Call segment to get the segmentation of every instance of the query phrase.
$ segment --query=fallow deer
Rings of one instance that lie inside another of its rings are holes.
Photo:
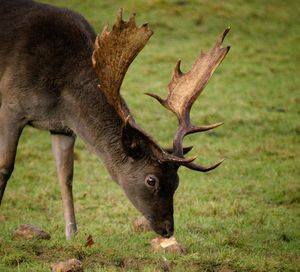
[[[121,84],[129,66],[145,45],[153,33],[147,24],[136,26],[134,14],[127,22],[122,19],[122,10],[118,13],[116,21],[110,32],[107,25],[97,37],[88,22],[80,15],[67,9],[59,8],[26,0],[1,0],[0,5],[0,202],[1,202],[7,182],[13,170],[18,142],[22,131],[26,125],[50,131],[63,202],[66,236],[68,240],[77,230],[76,226],[72,190],[73,166],[73,151],[76,134],[101,159],[112,177],[122,188],[131,202],[149,221],[154,231],[165,237],[170,237],[174,232],[173,211],[173,196],[179,182],[177,171],[180,166],[203,172],[216,168],[222,161],[208,167],[194,163],[195,157],[190,159],[183,157],[191,148],[183,148],[183,139],[185,135],[209,130],[218,127],[223,123],[203,126],[194,126],[190,120],[190,111],[193,104],[202,91],[215,70],[229,51],[229,47],[222,47],[222,43],[229,29],[223,32],[213,48],[207,53],[201,52],[189,72],[183,73],[180,69],[180,61],[177,62],[168,90],[167,98],[163,99],[153,94],[149,94],[178,117],[179,127],[173,141],[173,149],[165,149],[159,146],[135,121],[120,93]]]

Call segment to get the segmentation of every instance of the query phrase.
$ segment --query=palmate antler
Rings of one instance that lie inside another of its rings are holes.
[[[179,122],[179,126],[173,142],[173,155],[180,157],[183,157],[183,148],[182,143],[185,135],[209,130],[222,125],[221,123],[205,126],[193,126],[190,120],[190,111],[193,104],[203,90],[211,76],[229,51],[230,47],[221,48],[222,43],[227,33],[229,32],[230,28],[227,28],[222,34],[214,47],[207,53],[201,52],[201,53],[193,65],[190,71],[186,73],[182,73],[180,69],[180,60],[177,62],[172,79],[168,86],[169,92],[167,98],[163,99],[154,94],[146,93],[156,99],[166,108],[174,113],[177,117]],[[204,171],[208,171],[214,169],[223,162],[223,160],[209,167],[205,167],[192,163],[183,164],[185,166],[193,170]]]
[[[99,78],[100,82],[99,86],[101,90],[105,95],[108,101],[117,111],[120,117],[124,120],[128,117],[129,111],[120,95],[120,88],[125,75],[130,65],[137,55],[143,48],[153,33],[146,23],[140,27],[137,27],[135,21],[135,14],[132,14],[128,22],[123,21],[122,16],[122,10],[119,10],[116,21],[111,31],[108,31],[108,25],[105,26],[101,34],[97,36],[95,44],[95,49],[93,53],[92,60],[94,68]]]
[[[128,22],[123,21],[122,16],[122,10],[120,10],[115,23],[110,32],[108,30],[108,26],[105,26],[102,32],[96,39],[92,62],[100,82],[99,87],[106,97],[109,104],[113,106],[124,123],[124,127],[129,127],[150,144],[157,158],[161,161],[167,161],[176,163],[198,171],[208,171],[218,166],[222,162],[206,168],[191,162],[196,158],[187,159],[183,157],[183,152],[182,142],[185,135],[214,128],[222,124],[220,123],[209,126],[196,127],[191,124],[189,113],[193,104],[203,89],[215,70],[227,53],[230,47],[221,48],[222,42],[229,29],[225,30],[220,39],[212,50],[207,54],[202,53],[195,62],[190,72],[183,74],[180,70],[180,61],[177,63],[172,80],[169,85],[169,93],[166,101],[153,94],[148,94],[156,99],[165,107],[175,113],[179,121],[180,126],[176,134],[173,144],[174,146],[172,155],[163,149],[135,123],[126,104],[120,94],[120,88],[126,72],[129,66],[137,55],[145,45],[153,33],[150,29],[147,24],[137,27],[135,21],[135,14],[131,16]]]

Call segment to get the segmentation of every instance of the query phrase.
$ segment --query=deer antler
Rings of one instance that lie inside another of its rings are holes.
[[[125,121],[129,114],[129,111],[125,103],[120,95],[120,88],[123,80],[128,68],[132,62],[145,45],[153,33],[146,23],[139,27],[136,26],[135,19],[135,14],[132,14],[128,22],[123,21],[122,16],[122,9],[120,9],[118,13],[116,21],[110,32],[109,33],[107,24],[100,35],[98,35],[95,44],[95,49],[92,58],[92,63],[100,81],[99,87],[105,95],[108,101],[117,111],[120,117]]]
[[[180,67],[180,59],[176,64],[172,78],[172,79],[168,86],[168,95],[166,99],[162,99],[158,95],[146,93],[158,100],[164,107],[173,112],[177,117],[180,124],[173,141],[173,155],[178,157],[183,158],[183,151],[182,142],[185,135],[198,132],[206,131],[222,125],[222,123],[218,123],[206,126],[193,126],[190,120],[190,111],[193,104],[203,90],[211,76],[229,51],[230,47],[222,48],[222,43],[227,33],[229,32],[230,28],[227,28],[222,34],[214,47],[208,53],[204,53],[201,49],[201,53],[197,58],[190,71],[186,73],[181,72]],[[217,167],[223,160],[209,167],[205,167],[190,162],[181,164],[191,169],[199,171],[208,171]]]

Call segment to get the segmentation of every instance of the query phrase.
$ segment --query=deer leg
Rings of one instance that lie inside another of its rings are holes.
[[[74,208],[72,188],[73,176],[73,160],[74,162],[73,153],[74,149],[75,137],[62,134],[52,134],[52,148],[56,163],[56,165],[61,192],[62,197],[64,214],[65,224],[65,230],[66,238],[69,239],[77,232],[76,222]]]
[[[23,128],[25,124],[21,121],[16,119],[12,114],[4,110],[3,106],[0,111],[0,204],[1,204],[5,189],[8,181],[13,171],[16,153],[19,138],[21,134]]]

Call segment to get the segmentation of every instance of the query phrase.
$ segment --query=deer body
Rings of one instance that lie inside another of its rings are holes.
[[[91,64],[91,58],[94,46],[95,34],[82,17],[72,12],[26,1],[2,1],[1,5],[11,11],[8,15],[6,9],[2,7],[0,36],[1,42],[0,46],[1,67],[0,65],[2,107],[14,113],[27,124],[38,128],[50,130],[57,133],[67,133],[71,134],[75,127],[88,124],[77,118],[102,117],[98,109],[103,109],[102,113],[108,112],[111,117],[117,118],[117,114],[113,115],[114,109],[108,105],[105,98],[97,88],[97,78]],[[101,120],[97,121],[97,125],[102,124]],[[95,112],[86,112],[94,108]],[[15,10],[10,6],[17,6]],[[24,3],[23,7],[19,3]]]
[[[68,10],[64,10],[27,1],[4,1],[4,8],[0,9],[0,25],[5,27],[1,27],[0,34],[1,40],[0,49],[1,55],[0,76],[0,84],[1,106],[0,110],[1,144],[2,155],[1,162],[1,184],[3,188],[13,169],[17,141],[24,126],[29,125],[34,127],[51,131],[53,140],[53,147],[57,162],[58,174],[62,176],[62,183],[71,183],[71,173],[62,173],[61,164],[65,163],[63,154],[60,155],[61,145],[65,145],[71,157],[75,133],[81,137],[84,141],[97,155],[101,157],[115,181],[119,181],[118,176],[127,165],[117,162],[122,161],[120,137],[121,133],[121,121],[113,107],[108,104],[105,97],[97,88],[98,80],[91,64],[91,60],[96,35],[85,20],[80,16]],[[10,161],[3,158],[9,153]],[[67,229],[67,237],[71,234]],[[69,168],[66,172],[72,172]]]
[[[0,204],[8,180],[13,170],[18,141],[23,128],[27,125],[51,131],[52,145],[62,194],[67,238],[71,237],[76,231],[76,225],[72,192],[73,164],[73,151],[76,134],[85,142],[87,146],[101,158],[112,177],[122,188],[131,201],[149,220],[153,229],[167,238],[173,234],[173,195],[178,185],[177,169],[182,164],[190,165],[191,160],[173,156],[161,149],[135,124],[125,103],[118,95],[119,88],[115,88],[115,81],[121,83],[127,69],[133,58],[122,69],[114,71],[116,65],[112,65],[118,58],[113,55],[111,59],[106,60],[106,46],[113,37],[113,31],[120,31],[116,38],[121,40],[123,30],[138,34],[137,41],[142,40],[138,49],[129,47],[128,52],[134,56],[138,53],[152,34],[146,25],[137,29],[131,20],[127,24],[119,18],[111,35],[107,31],[99,38],[96,50],[94,44],[97,36],[85,19],[72,11],[24,0],[1,0],[0,5]],[[118,78],[112,80],[110,73]],[[114,96],[110,96],[110,88]],[[127,45],[125,37],[125,50]],[[118,99],[115,103],[115,95]]]

